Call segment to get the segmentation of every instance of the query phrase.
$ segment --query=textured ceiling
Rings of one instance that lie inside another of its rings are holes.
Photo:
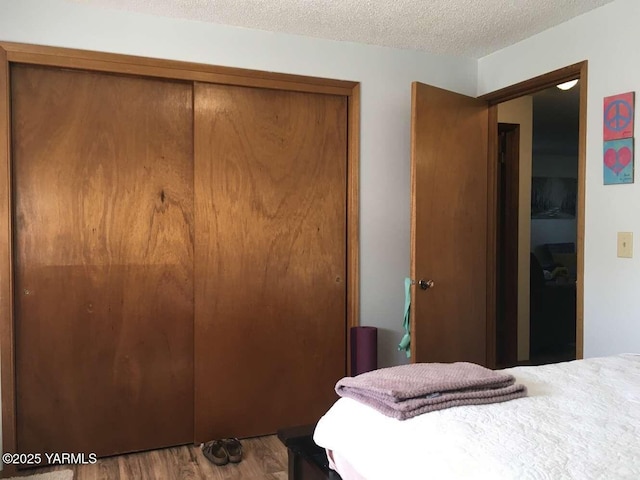
[[[283,32],[330,39],[421,50],[433,53],[479,58],[588,11],[608,3],[614,0],[67,0],[73,2],[163,16],[182,18],[277,32]]]

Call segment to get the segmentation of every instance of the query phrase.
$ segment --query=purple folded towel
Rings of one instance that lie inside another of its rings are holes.
[[[483,404],[501,402],[526,396],[526,388],[522,385],[516,385],[514,376],[502,372],[490,370],[479,365],[465,362],[448,364],[440,363],[420,363],[381,369],[365,373],[355,377],[346,377],[337,382],[335,389],[339,396],[355,399],[372,407],[386,415],[400,420],[404,420],[425,413],[455,406]]]

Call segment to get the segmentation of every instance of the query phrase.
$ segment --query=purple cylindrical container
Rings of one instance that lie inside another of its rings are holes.
[[[360,326],[358,327],[351,327],[350,332],[351,362],[351,376],[355,376],[363,373],[377,369],[377,327]]]

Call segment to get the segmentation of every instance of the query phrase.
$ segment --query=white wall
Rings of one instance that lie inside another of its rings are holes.
[[[361,82],[361,324],[379,327],[379,365],[384,366],[406,362],[405,355],[396,351],[397,344],[402,337],[402,320],[404,301],[403,280],[409,271],[409,216],[410,212],[409,159],[411,82],[416,80],[470,95],[475,95],[477,84],[476,60],[430,55],[417,52],[331,41],[195,22],[100,9],[88,5],[67,3],[61,0],[0,0],[0,40],[102,51],[348,80]]]
[[[498,122],[519,124],[519,183],[518,242],[518,284],[517,357],[519,361],[529,360],[530,336],[530,267],[531,189],[533,134],[533,96],[524,96],[498,105]]]
[[[640,352],[640,297],[636,294],[640,283],[640,265],[636,248],[636,259],[616,258],[616,231],[640,231],[640,178],[635,184],[615,186],[603,186],[602,131],[602,104],[604,96],[636,90],[640,93],[640,64],[637,60],[637,50],[639,46],[640,4],[637,0],[618,0],[479,60],[478,65],[478,93],[483,94],[583,60],[588,60],[588,83],[585,254],[584,284],[585,288],[584,314],[585,356],[590,357],[627,351]]]

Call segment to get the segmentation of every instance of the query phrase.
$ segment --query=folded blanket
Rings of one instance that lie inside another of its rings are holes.
[[[404,420],[425,413],[455,406],[484,404],[501,402],[526,396],[526,388],[522,385],[516,385],[512,375],[490,370],[479,365],[465,362],[447,364],[439,363],[420,363],[381,369],[365,373],[355,377],[346,377],[337,382],[335,389],[339,396],[352,398],[370,406],[386,415],[400,420]]]

